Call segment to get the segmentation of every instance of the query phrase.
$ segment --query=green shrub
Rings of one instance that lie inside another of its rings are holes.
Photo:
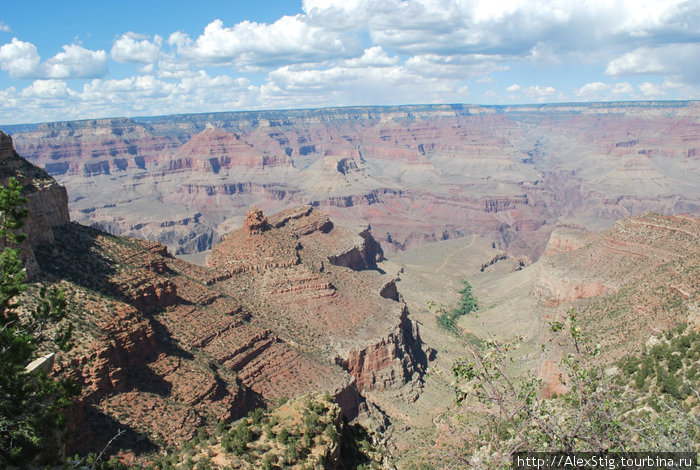
[[[325,429],[325,433],[328,438],[329,438],[331,442],[337,442],[338,437],[338,433],[336,427],[332,424],[334,423],[328,423],[328,424]]]
[[[282,428],[277,437],[278,442],[284,445],[288,443],[290,436],[289,432],[286,428]]]

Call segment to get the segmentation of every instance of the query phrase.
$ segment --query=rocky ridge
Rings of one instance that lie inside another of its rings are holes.
[[[393,282],[376,270],[376,260],[382,257],[381,247],[366,230],[357,236],[345,229],[335,226],[326,215],[309,205],[279,212],[268,219],[259,209],[253,208],[248,212],[242,229],[227,235],[214,249],[207,263],[217,274],[212,284],[231,291],[261,311],[272,312],[266,322],[282,336],[310,351],[321,354],[340,365],[355,377],[359,391],[395,389],[420,376],[428,364],[417,327],[408,319],[406,305],[395,296],[382,296],[377,286]]]
[[[0,185],[7,185],[9,178],[14,177],[23,187],[22,195],[27,199],[27,208],[30,214],[25,220],[23,231],[27,236],[21,247],[21,255],[30,274],[35,274],[37,270],[34,249],[43,244],[52,244],[54,240],[53,228],[70,222],[68,207],[68,196],[65,188],[57,183],[44,171],[29,163],[15,152],[12,139],[9,135],[0,132]]]
[[[487,237],[512,256],[526,256],[532,261],[540,256],[556,223],[577,223],[602,228],[621,218],[651,210],[662,213],[700,213],[698,149],[700,142],[700,109],[696,102],[643,102],[564,105],[502,106],[437,105],[223,113],[127,119],[123,118],[41,124],[34,126],[9,127],[21,152],[70,188],[72,217],[83,224],[95,224],[115,234],[125,234],[167,243],[172,252],[183,255],[210,249],[224,234],[239,226],[251,204],[270,212],[311,203],[345,225],[370,224],[374,236],[388,250],[402,250],[424,243],[475,234]]]
[[[66,192],[43,172],[24,162],[11,148],[11,141],[3,135],[6,176],[17,175],[38,204],[49,199],[44,210],[52,239],[30,238],[37,267],[35,281],[25,298],[29,306],[40,284],[59,286],[66,291],[71,320],[76,327],[75,346],[69,353],[58,353],[52,373],[73,378],[83,389],[69,417],[70,431],[66,443],[68,452],[98,450],[120,429],[126,432],[111,448],[134,462],[166,445],[180,443],[192,437],[197,428],[239,418],[256,406],[309,392],[330,392],[346,416],[353,419],[364,408],[363,390],[400,390],[406,383],[419,384],[427,363],[419,335],[403,303],[380,296],[380,290],[392,279],[371,269],[382,250],[367,232],[358,236],[333,224],[326,215],[308,206],[286,211],[268,218],[255,208],[250,211],[243,228],[228,235],[213,254],[210,268],[196,266],[172,257],[164,244],[113,235],[70,222],[65,198],[50,199]],[[355,250],[365,256],[356,268],[333,265],[329,258],[356,242]]]
[[[599,341],[609,360],[631,352],[641,344],[645,344],[651,335],[660,333],[685,323],[698,326],[697,307],[700,301],[700,278],[697,271],[700,264],[700,218],[688,216],[666,216],[649,212],[641,215],[620,220],[609,229],[599,234],[578,234],[573,238],[586,241],[562,243],[562,235],[552,236],[553,248],[547,248],[546,254],[533,268],[538,269],[538,276],[532,292],[548,306],[573,305],[581,312],[582,320],[590,336]]]

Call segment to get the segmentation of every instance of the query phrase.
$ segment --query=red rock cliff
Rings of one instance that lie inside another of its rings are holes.
[[[10,177],[15,177],[23,187],[22,195],[27,199],[28,216],[22,231],[27,234],[27,239],[22,245],[22,255],[25,260],[29,273],[32,274],[36,272],[34,249],[39,246],[46,244],[52,244],[54,240],[53,228],[69,223],[68,199],[65,187],[60,185],[44,171],[32,165],[18,155],[14,150],[12,138],[8,135],[0,132],[0,185],[6,185]]]

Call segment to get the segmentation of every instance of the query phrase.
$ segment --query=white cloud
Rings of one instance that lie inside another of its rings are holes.
[[[397,65],[401,60],[397,57],[389,57],[381,46],[374,46],[373,47],[366,49],[361,57],[344,60],[343,65],[347,67],[365,67],[369,66],[376,67],[383,67]]]
[[[683,76],[686,80],[696,83],[700,82],[700,44],[670,44],[657,47],[640,47],[609,62],[605,74],[612,76],[623,76],[652,74],[663,75],[674,75]]]
[[[574,92],[578,96],[594,96],[602,91],[609,90],[610,86],[602,82],[591,82],[593,83],[588,83],[583,86]]]
[[[42,64],[40,64],[39,71],[40,76],[52,78],[92,78],[104,76],[107,72],[107,53],[103,50],[93,51],[84,48],[78,45],[73,44],[63,46],[64,51],[57,54]]]
[[[324,69],[301,69],[289,66],[282,67],[268,74],[268,82],[261,87],[260,103],[268,107],[294,107],[387,104],[404,104],[408,101],[415,103],[431,103],[462,102],[469,91],[461,79],[432,77],[418,74],[409,67],[397,65],[385,67],[349,67],[337,66]]]
[[[372,11],[373,0],[302,0],[302,10],[306,13],[307,21],[311,24],[335,31],[346,31],[364,28]]]
[[[620,99],[622,95],[628,95],[627,98],[631,97],[634,92],[633,86],[629,83],[625,82],[617,83],[613,85],[598,81],[585,84],[574,92],[577,97],[590,100],[601,100]]]
[[[406,60],[406,67],[415,73],[427,77],[458,78],[466,78],[483,77],[493,72],[508,70],[508,66],[500,62],[501,58],[498,56],[487,56],[475,54],[467,55],[458,55],[446,56],[431,54],[417,55]]]
[[[466,54],[502,55],[532,60],[556,60],[559,55],[570,53],[577,54],[579,60],[587,60],[591,53],[607,55],[626,48],[640,47],[652,40],[685,42],[698,40],[696,24],[700,19],[700,3],[683,0],[597,0],[575,2],[568,0],[554,0],[545,2],[533,0],[345,0],[303,0],[304,20],[314,25],[337,31],[368,31],[374,43],[387,50],[408,55],[433,54],[445,55]]]
[[[63,46],[64,51],[59,53],[42,63],[36,48],[32,43],[26,42],[13,38],[12,42],[0,47],[0,68],[8,72],[11,77],[16,78],[91,78],[104,76],[107,71],[107,57],[105,51],[92,51],[75,44]]]
[[[151,63],[157,60],[159,55],[161,45],[163,40],[159,35],[155,35],[152,41],[146,36],[131,32],[127,32],[117,39],[114,43],[110,54],[113,59],[118,62],[133,63]]]
[[[37,69],[40,62],[40,57],[35,46],[31,43],[18,40],[17,38],[13,38],[12,42],[0,46],[0,68],[8,72],[11,77],[16,78],[31,77]]]
[[[0,32],[11,32],[11,28],[5,22],[0,20]]]
[[[557,89],[551,86],[538,86],[531,86],[524,89],[523,92],[528,98],[537,100],[539,102],[543,102],[548,100],[551,98],[561,98],[564,96]]]
[[[521,90],[521,86],[517,84],[515,84],[508,86],[506,89],[507,92],[514,93],[518,92]]]
[[[645,82],[638,85],[638,88],[644,97],[649,98],[655,98],[662,97],[666,95],[666,91],[665,91],[663,86],[657,85],[649,82]]]
[[[634,92],[634,88],[633,87],[630,83],[626,82],[620,82],[622,83],[618,83],[610,90],[612,94],[617,95],[627,94],[630,95]]]
[[[358,56],[361,51],[359,37],[343,37],[329,30],[307,23],[303,15],[296,16],[284,16],[272,24],[266,24],[244,21],[229,28],[223,26],[223,22],[217,19],[206,26],[203,34],[193,41],[188,35],[179,32],[171,34],[169,42],[183,58],[197,64],[221,65],[234,64],[241,66],[250,65],[260,65],[264,66],[310,62],[320,62],[330,59]]]
[[[21,91],[21,95],[26,98],[51,99],[67,98],[72,90],[69,90],[65,81],[56,79],[50,79],[48,80],[36,80],[28,87]]]

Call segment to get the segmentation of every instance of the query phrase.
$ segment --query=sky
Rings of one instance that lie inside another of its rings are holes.
[[[700,0],[302,0],[298,1],[236,0],[160,1],[156,0],[88,1],[3,0],[0,9],[0,125],[108,117],[247,110],[442,103],[507,104],[603,101],[700,99]]]

